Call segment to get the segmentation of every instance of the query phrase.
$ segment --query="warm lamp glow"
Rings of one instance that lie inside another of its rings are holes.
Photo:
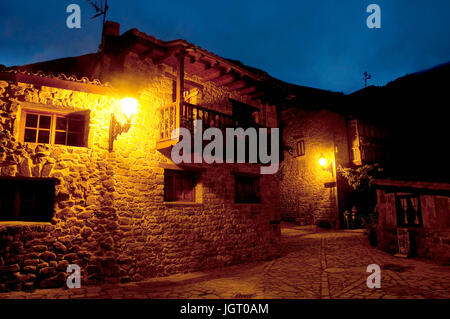
[[[120,101],[121,105],[121,111],[129,118],[133,115],[137,113],[137,107],[138,103],[137,99],[127,97],[129,98],[124,98]]]
[[[328,166],[328,162],[326,158],[321,157],[320,159],[319,157],[319,165],[323,167],[324,167]]]

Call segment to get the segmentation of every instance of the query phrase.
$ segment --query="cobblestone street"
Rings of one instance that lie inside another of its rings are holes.
[[[227,299],[232,298],[298,298],[328,299],[357,298],[382,298],[386,299],[409,298],[425,299],[432,298],[450,298],[450,267],[437,265],[429,261],[398,258],[369,246],[367,238],[360,230],[334,231],[317,230],[309,226],[304,227],[286,226],[282,230],[282,238],[283,246],[280,258],[271,261],[238,265],[221,269],[149,279],[141,282],[124,284],[106,284],[98,286],[88,286],[77,289],[57,289],[37,290],[31,293],[23,292],[13,292],[0,294],[0,298],[43,298],[47,299],[82,298],[202,298],[208,299],[213,298]],[[365,281],[369,275],[366,271],[368,264],[377,264],[381,266],[381,288],[368,289]]]

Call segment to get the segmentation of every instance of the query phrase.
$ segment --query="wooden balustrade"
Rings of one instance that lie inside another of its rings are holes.
[[[239,123],[233,123],[233,117],[229,115],[200,106],[184,102],[179,113],[179,118],[177,118],[177,102],[172,103],[159,108],[160,124],[160,128],[159,139],[157,144],[157,148],[164,148],[177,143],[179,139],[172,140],[171,137],[172,131],[177,128],[188,128],[193,136],[194,133],[194,120],[202,120],[203,130],[212,127],[218,128],[224,131],[228,127],[237,127]]]
[[[185,127],[191,131],[191,134],[193,134],[193,126],[195,120],[202,120],[203,129],[214,127],[224,130],[228,127],[234,127],[233,122],[233,117],[229,115],[212,110],[206,108],[198,105],[195,105],[185,102],[180,113],[181,121],[181,127]]]
[[[171,140],[171,136],[172,132],[175,128],[179,127],[176,112],[177,103],[175,102],[164,106],[159,109],[160,122],[160,127],[159,142],[163,142]]]

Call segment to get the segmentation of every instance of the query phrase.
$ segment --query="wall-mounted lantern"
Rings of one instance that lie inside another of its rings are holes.
[[[333,171],[333,163],[332,161],[328,161],[326,157],[323,156],[323,154],[321,154],[318,161],[320,166],[321,166],[323,170],[329,171],[332,175],[333,176],[334,176]]]
[[[137,107],[138,103],[137,99],[128,97],[121,99],[120,103],[121,107],[121,112],[127,117],[127,122],[123,124],[118,121],[114,113],[111,114],[110,128],[109,137],[109,152],[113,151],[114,146],[114,142],[120,134],[128,132],[131,127],[131,122],[132,118],[137,112]]]
[[[323,167],[324,168],[328,166],[329,166],[328,163],[327,159],[323,157],[320,157],[319,160],[319,165]]]

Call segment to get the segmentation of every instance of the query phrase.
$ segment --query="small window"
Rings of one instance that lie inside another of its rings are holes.
[[[167,202],[195,202],[195,198],[196,174],[192,172],[181,171],[173,170],[165,170],[164,181],[164,200]]]
[[[422,226],[422,219],[420,198],[419,195],[411,194],[401,195],[396,195],[396,205],[397,223],[398,227],[418,227]]]
[[[299,156],[304,156],[305,154],[305,145],[304,140],[301,140],[297,142],[296,147],[296,154],[297,158]]]
[[[253,176],[247,176],[235,175],[235,203],[260,203],[261,201],[260,196],[260,192],[259,177]]]
[[[362,163],[360,147],[359,146],[357,147],[353,147],[352,150],[352,160],[355,165],[361,165]]]
[[[86,116],[78,114],[70,114],[64,115],[53,113],[43,113],[31,111],[24,111],[23,116],[24,116],[22,136],[23,136],[23,142],[51,144],[57,144],[71,146],[85,146],[85,132]]]
[[[4,178],[0,178],[0,221],[23,221],[50,222],[53,215],[53,209],[55,189],[54,180],[50,179],[26,179]]]

